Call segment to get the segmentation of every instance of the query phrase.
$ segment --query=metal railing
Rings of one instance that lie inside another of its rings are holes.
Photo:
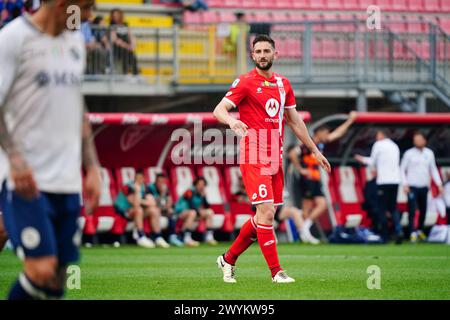
[[[437,26],[429,22],[417,22],[417,28],[420,32],[396,33],[395,22],[391,21],[384,24],[381,30],[369,30],[364,21],[349,20],[347,21],[313,21],[294,23],[279,22],[272,23],[271,36],[276,40],[279,57],[276,64],[277,71],[289,77],[292,83],[308,87],[331,88],[377,88],[390,91],[394,88],[401,90],[432,91],[450,107],[450,37]],[[193,24],[182,26],[175,24],[173,28],[165,29],[153,29],[135,28],[131,30],[136,38],[136,47],[134,52],[114,50],[115,46],[109,36],[104,42],[103,50],[91,50],[88,57],[88,69],[87,80],[98,80],[117,81],[123,79],[124,75],[132,75],[137,61],[140,78],[144,84],[162,84],[206,89],[205,85],[217,84],[228,85],[236,77],[252,67],[253,63],[250,58],[248,49],[252,38],[247,24]],[[108,29],[104,31],[106,35],[111,34]]]

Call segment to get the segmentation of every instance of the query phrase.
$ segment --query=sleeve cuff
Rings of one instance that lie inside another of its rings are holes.
[[[229,99],[225,97],[224,99],[223,97],[223,100],[229,103],[235,108],[236,108],[236,104],[232,101]]]
[[[293,106],[286,106],[283,108],[288,109],[292,109],[296,108],[296,105],[291,105]]]

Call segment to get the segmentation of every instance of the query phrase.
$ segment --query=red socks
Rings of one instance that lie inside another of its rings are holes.
[[[273,278],[281,269],[277,251],[275,236],[272,225],[258,224],[256,228],[253,218],[251,218],[243,225],[238,236],[229,249],[224,255],[224,258],[227,263],[234,265],[241,254],[254,242],[256,237],[257,237],[259,245],[271,272]]]
[[[273,227],[272,225],[258,224],[256,232],[257,232],[257,236],[259,245],[271,272],[273,278],[281,269],[278,256],[275,237]]]
[[[227,263],[234,265],[239,256],[256,240],[257,235],[256,226],[252,218],[251,218],[245,222],[242,227],[237,238],[232,244],[228,251],[224,254],[224,258]]]

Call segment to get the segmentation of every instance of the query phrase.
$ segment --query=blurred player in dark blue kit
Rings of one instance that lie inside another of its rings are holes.
[[[100,170],[88,120],[85,114],[84,103],[81,87],[85,66],[85,49],[81,32],[71,29],[75,20],[84,21],[90,16],[94,0],[41,0],[41,7],[33,16],[25,15],[14,20],[0,31],[0,146],[6,153],[9,163],[9,174],[3,213],[6,229],[18,257],[24,261],[23,270],[9,292],[8,299],[56,299],[63,298],[67,265],[79,259],[78,247],[81,234],[77,222],[80,212],[82,186],[81,167],[85,167],[86,175],[84,189],[85,207],[88,214],[97,206],[100,193]],[[80,13],[76,20],[67,12]]]
[[[0,148],[0,252],[2,251],[8,238],[4,225],[3,218],[3,206],[5,199],[5,193],[6,195],[4,184],[8,170],[8,162],[6,157],[3,152]]]

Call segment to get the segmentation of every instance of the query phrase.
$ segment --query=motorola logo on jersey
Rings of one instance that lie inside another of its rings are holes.
[[[267,113],[270,117],[272,117],[276,116],[278,112],[280,107],[279,103],[276,99],[272,98],[266,102],[265,108]]]

